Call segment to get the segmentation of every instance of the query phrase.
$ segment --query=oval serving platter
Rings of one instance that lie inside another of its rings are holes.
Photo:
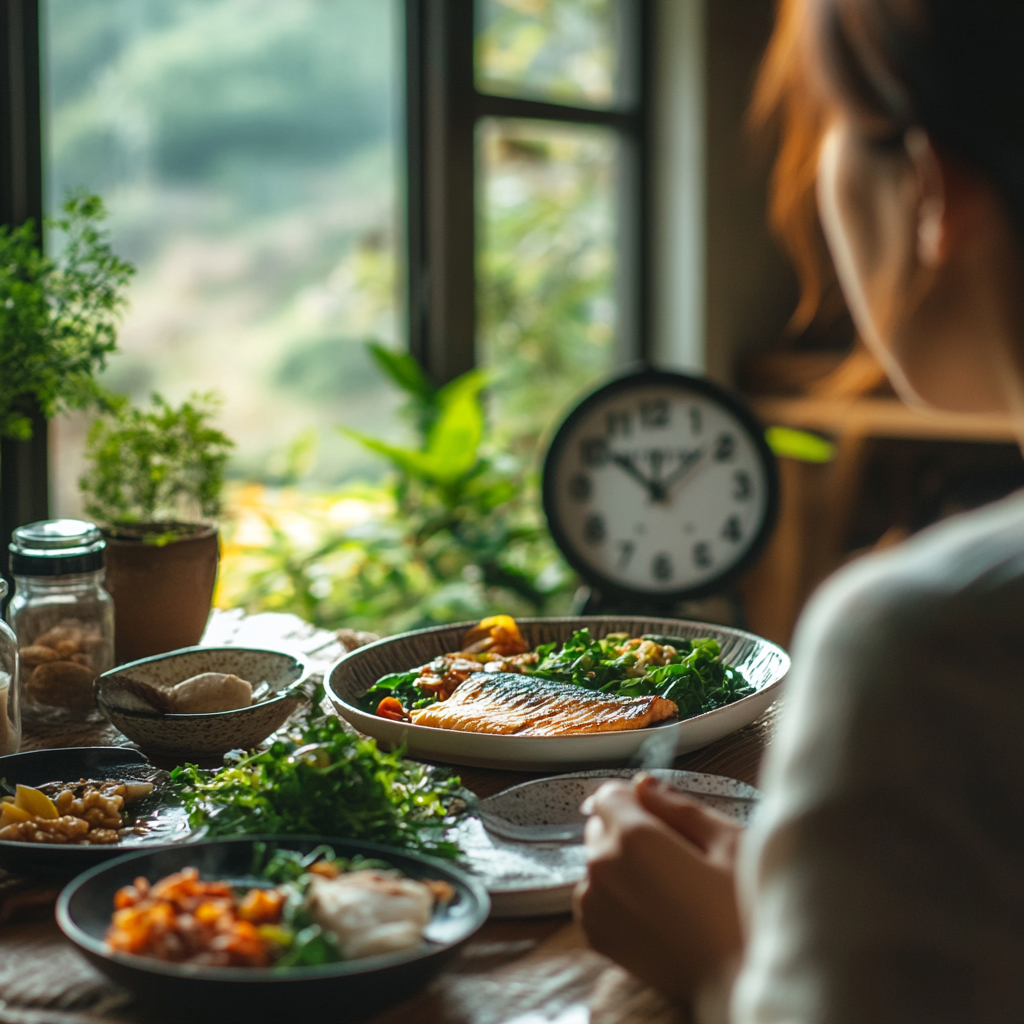
[[[159,770],[139,751],[132,748],[104,746],[56,748],[36,750],[0,757],[0,777],[12,790],[18,784],[35,787],[53,782],[76,782],[81,779],[149,782],[159,775]],[[142,834],[129,836],[114,845],[66,845],[0,840],[0,867],[23,873],[76,873],[96,864],[141,848],[147,849],[175,845],[191,837],[183,808],[168,806],[158,809],[152,830]]]
[[[360,710],[354,702],[380,678],[390,673],[407,671],[443,654],[458,650],[464,633],[477,623],[469,622],[420,630],[386,638],[350,652],[333,665],[325,681],[328,695],[341,716],[361,732],[392,748],[404,746],[409,756],[484,768],[543,770],[624,765],[638,756],[641,746],[655,734],[664,739],[667,758],[703,747],[754,721],[779,695],[779,688],[789,668],[789,656],[779,645],[740,629],[685,620],[620,616],[580,616],[576,617],[517,619],[520,630],[531,649],[540,644],[566,641],[574,631],[587,627],[596,639],[614,633],[674,635],[689,638],[712,637],[720,642],[723,660],[740,671],[757,692],[724,707],[694,717],[642,729],[560,737],[532,737],[465,732],[392,721]]]
[[[372,843],[312,836],[280,837],[258,836],[196,843],[173,849],[132,854],[95,867],[66,886],[57,903],[57,921],[64,933],[98,969],[135,994],[144,1006],[173,1010],[173,1019],[264,1020],[347,1019],[411,995],[441,968],[487,919],[489,898],[483,884],[449,864],[425,856]],[[307,853],[325,843],[343,858],[360,855],[385,861],[411,878],[432,878],[446,881],[455,889],[455,899],[436,909],[422,943],[417,949],[321,965],[283,969],[213,968],[167,962],[108,950],[103,937],[110,922],[115,892],[141,875],[153,881],[192,865],[207,879],[241,880],[250,874],[257,842]]]

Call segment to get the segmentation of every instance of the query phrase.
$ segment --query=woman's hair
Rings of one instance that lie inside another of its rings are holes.
[[[900,144],[909,127],[923,128],[936,146],[992,181],[1012,215],[1019,237],[1024,244],[1024,0],[780,0],[775,29],[761,68],[751,112],[755,123],[777,122],[781,136],[771,187],[770,219],[793,257],[801,280],[802,295],[792,326],[799,328],[809,324],[831,282],[815,204],[814,188],[819,150],[830,107],[841,103],[885,126],[884,141]]]

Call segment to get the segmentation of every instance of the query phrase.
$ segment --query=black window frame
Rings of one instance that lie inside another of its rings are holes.
[[[485,117],[508,117],[611,127],[621,138],[618,186],[616,363],[625,364],[646,359],[650,351],[649,194],[651,26],[653,0],[621,0],[621,97],[615,109],[601,109],[489,94],[477,90],[474,71],[474,0],[404,0],[406,89],[406,307],[408,348],[438,385],[475,366],[477,341],[476,234],[477,209],[476,126]],[[0,0],[0,224],[18,226],[30,218],[39,227],[44,213],[41,115],[40,0]],[[31,442],[0,440],[0,538],[5,549],[14,527],[49,516],[48,422],[35,407],[28,410],[35,428]],[[0,562],[0,572],[6,572],[6,556]]]
[[[476,286],[478,173],[475,130],[482,119],[496,117],[601,126],[615,130],[620,139],[617,205],[616,362],[621,365],[648,360],[651,348],[649,246],[651,41],[653,0],[619,0],[620,53],[619,96],[611,110],[480,92],[475,83],[476,0],[405,0],[407,195],[407,236],[406,301],[409,349],[436,384],[443,384],[476,365],[478,290]]]

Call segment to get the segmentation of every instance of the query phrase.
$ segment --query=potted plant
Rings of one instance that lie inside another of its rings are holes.
[[[194,394],[177,408],[155,393],[149,411],[119,400],[90,427],[86,446],[87,471],[79,481],[86,511],[99,522],[106,538],[107,588],[115,602],[115,642],[118,663],[196,644],[203,633],[211,608],[219,557],[218,534],[212,519],[220,510],[225,465],[233,442],[212,424],[218,400],[211,394]]]
[[[99,197],[72,192],[64,202],[60,217],[46,222],[59,243],[56,257],[45,256],[40,247],[39,225],[29,221],[15,228],[0,227],[0,449],[8,482],[18,477],[6,468],[16,466],[27,454],[23,446],[32,441],[33,426],[66,409],[104,405],[108,396],[96,379],[116,345],[117,322],[126,303],[126,287],[135,269],[115,255],[100,224],[106,214]],[[3,494],[0,537],[5,546],[13,527],[21,524],[15,517],[15,494]]]

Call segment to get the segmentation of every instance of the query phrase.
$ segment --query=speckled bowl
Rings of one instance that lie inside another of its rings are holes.
[[[190,647],[125,664],[99,676],[93,685],[97,706],[111,723],[145,752],[167,758],[200,760],[218,757],[235,748],[252,749],[282,725],[305,698],[300,686],[310,673],[308,664],[302,658],[276,651],[226,646],[222,647]],[[266,680],[274,696],[251,706],[230,711],[200,714],[163,714],[129,710],[110,703],[105,697],[107,680],[116,674],[161,687],[170,687],[190,677],[205,672],[233,673],[257,686]]]

